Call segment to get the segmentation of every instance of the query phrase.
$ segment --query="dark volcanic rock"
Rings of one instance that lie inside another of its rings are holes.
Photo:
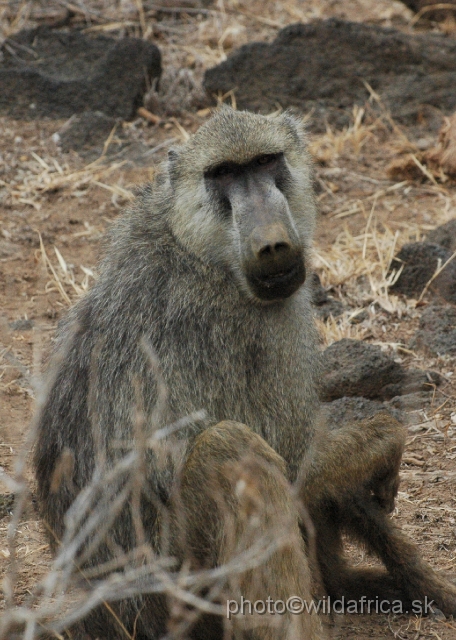
[[[99,111],[86,111],[81,114],[73,116],[58,133],[58,142],[64,152],[71,150],[79,151],[99,145],[104,143],[108,137],[116,123],[116,119],[110,117]]]
[[[427,237],[427,241],[441,246],[453,253],[456,249],[456,218],[455,218],[431,231]]]
[[[456,107],[456,41],[439,34],[410,35],[376,26],[331,19],[307,24],[291,25],[282,30],[271,44],[258,42],[245,45],[230,55],[226,61],[206,72],[203,84],[210,96],[234,90],[238,106],[256,111],[274,111],[279,103],[283,107],[296,107],[305,111],[314,110],[314,126],[323,126],[323,116],[338,125],[346,124],[354,103],[363,104],[370,95],[364,84],[365,80],[379,93],[394,117],[403,120],[415,120],[423,105],[430,105],[450,114]]]
[[[441,384],[442,378],[438,373],[416,369],[406,370],[390,356],[381,351],[380,347],[358,340],[344,339],[330,345],[324,352],[322,358],[323,372],[320,390],[320,397],[322,401],[327,402],[347,396],[352,397],[376,399],[390,399],[394,397],[413,393],[431,391],[434,387]]]
[[[88,110],[101,111],[110,117],[131,118],[141,104],[146,88],[146,78],[152,79],[160,76],[161,70],[160,52],[156,46],[143,40],[134,38],[115,39],[100,35],[90,37],[78,31],[51,30],[44,26],[33,30],[22,31],[7,41],[8,47],[3,49],[3,58],[0,64],[0,112],[19,118],[30,118],[47,116],[61,118]]]
[[[415,335],[410,345],[412,349],[420,349],[431,355],[447,355],[456,356],[456,307],[433,305],[425,309],[420,319],[419,329]]]
[[[404,268],[395,284],[390,287],[392,291],[412,297],[419,296],[436,271],[439,265],[443,265],[451,256],[452,252],[439,245],[425,242],[420,242],[404,245],[392,262],[390,268],[397,271],[404,263]],[[456,304],[456,263],[453,259],[430,285],[429,290],[439,295],[445,300]]]
[[[343,304],[339,301],[333,298],[328,296],[327,301],[323,303],[318,305],[314,305],[314,310],[316,315],[320,320],[325,321],[331,317],[335,318],[339,316],[343,313],[344,309]]]
[[[14,494],[0,494],[0,518],[9,517],[12,515],[13,511],[15,498]]]
[[[18,319],[20,320],[13,321],[9,323],[9,327],[13,330],[18,331],[26,330],[30,330],[33,328],[34,324],[33,320],[27,319]]]
[[[343,397],[331,402],[322,403],[322,410],[325,422],[332,429],[336,429],[342,426],[352,424],[373,416],[381,412],[387,412],[397,420],[402,421],[403,417],[400,411],[381,402],[360,397]]]
[[[323,372],[320,395],[322,401],[329,401],[346,396],[355,396],[375,399],[391,397],[384,389],[389,385],[401,383],[404,379],[404,369],[389,356],[381,351],[380,347],[357,340],[344,339],[330,345],[323,353]]]
[[[99,111],[86,111],[80,114],[73,115],[53,136],[54,141],[61,147],[62,151],[67,152],[71,150],[75,151],[87,161],[93,161],[104,153],[108,156],[114,156],[118,159],[122,159],[140,166],[146,166],[150,165],[151,148],[141,140],[136,139],[132,129],[125,129],[119,119],[112,118]],[[104,146],[117,123],[115,130],[109,145]]]
[[[443,381],[443,377],[435,371],[428,371],[417,369],[411,369],[409,370],[404,370],[404,375],[400,382],[388,384],[381,390],[384,397],[394,398],[397,396],[401,396],[423,392],[431,392],[435,386],[440,386]]]
[[[404,412],[413,412],[421,410],[427,405],[432,402],[432,395],[427,391],[419,391],[406,394],[400,396],[396,396],[389,401],[388,405]]]

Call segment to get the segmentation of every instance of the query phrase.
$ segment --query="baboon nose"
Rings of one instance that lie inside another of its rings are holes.
[[[256,227],[252,232],[250,238],[251,249],[255,257],[260,260],[266,258],[271,258],[278,257],[279,254],[286,255],[291,249],[291,242],[288,234],[285,228],[280,224],[272,224],[264,227]]]

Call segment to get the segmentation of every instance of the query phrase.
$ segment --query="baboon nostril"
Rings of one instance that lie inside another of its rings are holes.
[[[274,244],[268,244],[261,248],[258,252],[258,257],[263,257],[272,256],[278,253],[285,252],[290,249],[290,245],[285,242],[278,242]]]
[[[266,245],[266,246],[261,249],[260,248],[259,255],[260,257],[265,256],[270,256],[272,253],[272,248],[270,245]]]
[[[276,259],[280,254],[282,258],[292,249],[292,245],[287,229],[280,223],[274,223],[269,225],[260,225],[254,228],[250,236],[250,243],[252,252],[256,259]]]
[[[275,244],[274,247],[275,252],[279,252],[288,250],[290,247],[287,243],[283,242],[279,242]]]

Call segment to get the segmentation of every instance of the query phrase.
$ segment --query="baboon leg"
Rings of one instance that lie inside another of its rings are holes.
[[[371,496],[367,494],[363,497],[357,493],[339,504],[329,503],[320,506],[318,511],[311,512],[316,528],[317,556],[324,585],[328,594],[335,599],[343,597],[347,600],[360,600],[364,597],[369,600],[390,601],[402,601],[404,612],[427,613],[426,604],[432,603],[448,615],[456,615],[456,586],[435,572],[433,568],[424,561],[416,545],[404,535],[387,514]],[[354,538],[375,554],[384,564],[386,568],[365,568],[361,569],[350,567],[343,553],[342,532]]]
[[[327,595],[334,599],[344,598],[351,601],[360,601],[362,597],[372,600],[376,599],[390,601],[405,600],[405,595],[394,576],[390,575],[384,568],[355,568],[350,565],[344,553],[342,534],[344,530],[343,514],[351,506],[342,506],[333,502],[318,505],[318,511],[311,512],[316,532],[316,547],[318,563],[322,581]],[[362,540],[366,547],[370,546],[366,541]],[[361,537],[357,535],[357,541]]]
[[[225,630],[229,637],[268,640],[316,640],[324,637],[318,615],[305,613],[300,615],[274,614],[273,605],[278,601],[285,603],[291,596],[298,596],[310,604],[312,600],[310,572],[298,523],[298,516],[285,475],[285,464],[282,458],[268,446],[263,439],[244,425],[226,421],[206,430],[197,438],[185,464],[180,483],[179,500],[182,507],[179,528],[183,533],[180,545],[193,566],[229,566],[224,583],[224,596],[218,599],[228,609],[227,598],[231,601],[232,610],[244,600],[244,614],[232,615],[230,620],[225,620]],[[199,625],[198,639],[213,637],[205,632],[204,625]],[[259,615],[255,615],[254,602],[263,601],[267,612],[257,608]],[[247,602],[251,603],[252,616]]]

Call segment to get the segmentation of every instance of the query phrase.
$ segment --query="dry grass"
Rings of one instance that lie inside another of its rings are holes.
[[[353,112],[353,123],[346,127],[341,131],[336,131],[327,124],[326,134],[321,136],[316,137],[310,141],[309,149],[316,162],[325,165],[336,160],[342,155],[348,153],[359,155],[364,145],[374,136],[374,132],[378,127],[378,122],[376,121],[370,124],[364,124],[365,109],[355,105]]]
[[[335,205],[329,216],[342,222],[342,228],[329,246],[314,248],[314,264],[323,286],[345,303],[346,310],[341,316],[318,323],[326,345],[345,337],[361,339],[372,335],[372,327],[379,322],[383,327],[392,319],[417,318],[420,314],[415,308],[421,304],[431,283],[453,258],[453,256],[433,274],[418,300],[409,299],[390,293],[390,288],[400,275],[400,271],[390,270],[391,261],[404,244],[425,238],[428,231],[454,217],[456,209],[456,199],[453,191],[439,184],[425,166],[419,166],[419,175],[413,174],[412,178],[432,184],[427,189],[439,197],[442,204],[433,210],[433,224],[410,222],[392,227],[385,215],[407,201],[413,184],[412,180],[393,181],[377,180],[354,173],[354,178],[367,180],[374,185],[373,193],[351,201],[341,195],[339,206]],[[329,168],[327,173],[337,176],[340,165],[356,162],[367,146],[371,148],[381,144],[383,150],[389,150],[392,156],[418,150],[394,120],[377,95],[369,86],[372,98],[365,109],[354,106],[351,125],[338,132],[328,126],[325,134],[311,137],[309,148],[316,162]],[[319,176],[323,192],[318,198],[334,201],[340,189],[339,185]],[[345,220],[354,216],[362,217],[365,223],[358,233],[353,233]],[[368,318],[358,325],[356,319],[362,311],[368,311]],[[379,109],[381,114],[370,112],[368,105],[373,102]]]
[[[87,292],[91,283],[95,276],[92,269],[81,265],[80,268],[84,275],[82,280],[78,282],[75,276],[73,267],[69,266],[56,246],[53,247],[55,255],[57,259],[56,267],[49,258],[44,245],[40,234],[39,233],[40,248],[39,253],[46,272],[53,278],[45,284],[45,292],[50,293],[57,290],[63,300],[68,305],[70,305],[75,301],[73,300]],[[70,288],[70,294],[67,292]]]
[[[342,315],[336,318],[331,317],[325,322],[319,322],[320,330],[326,345],[343,338],[362,339],[371,332],[372,325],[379,321],[386,322],[385,313],[392,317],[400,318],[415,314],[415,301],[402,298],[390,293],[389,288],[400,274],[389,270],[390,262],[401,245],[407,241],[406,233],[402,238],[400,232],[376,224],[375,218],[370,214],[364,233],[354,236],[346,226],[329,249],[323,250],[316,248],[315,253],[315,266],[324,287],[334,292],[345,302],[347,309]],[[358,324],[357,319],[362,311],[367,311],[368,317]]]
[[[30,151],[31,159],[23,161],[23,177],[21,182],[15,185],[2,181],[13,203],[29,204],[39,210],[41,209],[40,199],[44,194],[57,192],[66,189],[73,193],[89,188],[92,184],[110,191],[116,203],[122,204],[132,199],[133,195],[131,191],[117,184],[110,184],[105,181],[112,174],[116,174],[126,162],[107,162],[106,154],[115,132],[115,127],[104,143],[104,151],[98,159],[78,169],[71,168],[67,161],[63,168],[55,156],[42,157],[34,151]]]
[[[419,317],[420,313],[418,309],[428,290],[430,284],[454,257],[438,267],[418,299],[409,298],[391,293],[390,287],[400,275],[400,271],[389,270],[392,259],[404,244],[410,242],[411,237],[417,239],[423,238],[428,231],[430,225],[408,224],[394,231],[390,226],[377,220],[374,211],[381,208],[381,195],[374,201],[362,233],[354,235],[346,225],[330,246],[325,248],[316,247],[314,253],[314,265],[324,287],[345,302],[346,310],[341,316],[318,323],[326,345],[343,338],[362,339],[372,334],[372,326],[379,322],[385,329],[391,321]],[[450,217],[446,214],[445,209],[441,210],[437,225],[442,224],[454,216],[454,208],[455,200],[453,196]],[[368,317],[358,325],[356,319],[362,311],[367,311]]]

